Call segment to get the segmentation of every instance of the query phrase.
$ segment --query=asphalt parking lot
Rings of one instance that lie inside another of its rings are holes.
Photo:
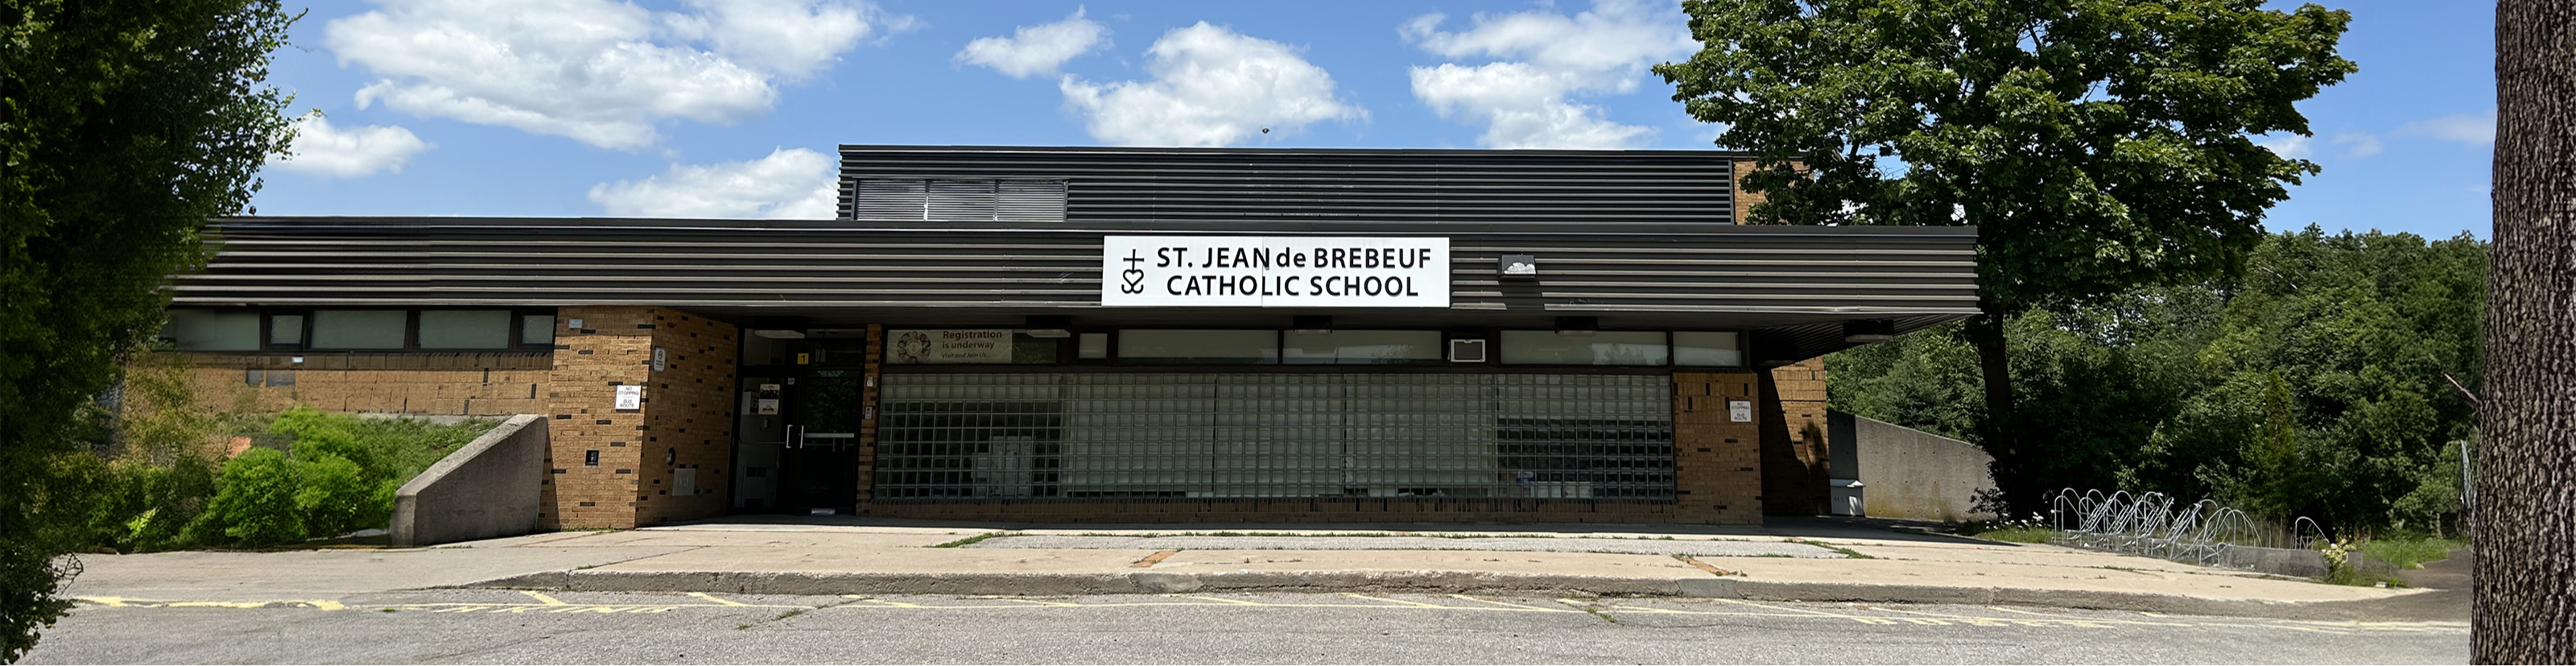
[[[2468,627],[2460,622],[2333,622],[2008,607],[1757,602],[1726,599],[1565,598],[1420,594],[1246,594],[1035,597],[722,595],[698,593],[594,593],[443,589],[370,593],[327,599],[141,599],[92,597],[54,629],[24,663],[705,663],[709,662],[1168,663],[1384,662],[1389,663],[1822,663],[2461,663],[2468,657]]]

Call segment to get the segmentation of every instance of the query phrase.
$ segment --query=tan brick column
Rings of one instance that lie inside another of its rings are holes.
[[[1758,379],[1754,372],[1684,373],[1674,373],[1675,466],[1678,510],[1675,521],[1714,524],[1761,524],[1763,483],[1761,474],[1760,431],[1766,413],[1758,408],[1752,411],[1753,422],[1734,421],[1729,402],[1754,402]]]
[[[1790,515],[1821,515],[1830,508],[1828,420],[1825,371],[1821,357],[1764,372],[1759,390],[1765,426],[1761,434],[1765,507],[1767,513]]]
[[[729,456],[731,398],[738,332],[733,326],[667,308],[616,306],[560,307],[556,352],[544,404],[550,417],[550,458],[542,508],[544,525],[551,528],[629,528],[663,521],[721,515]],[[698,491],[682,497],[671,497],[676,468],[696,470]],[[619,386],[644,386],[642,404],[636,409],[616,409],[615,400]],[[663,350],[665,370],[653,371],[655,347]]]

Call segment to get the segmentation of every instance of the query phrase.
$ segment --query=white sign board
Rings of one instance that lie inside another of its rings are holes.
[[[621,410],[641,409],[644,387],[640,385],[620,385],[615,387],[614,409]]]
[[[1729,400],[1728,407],[1731,422],[1753,422],[1753,402],[1744,400]]]
[[[1007,329],[954,329],[950,330],[901,330],[889,332],[889,361],[900,364],[945,363],[1011,363],[1013,359],[1013,332]]]
[[[1448,238],[1393,237],[1106,236],[1104,242],[1101,305],[1111,307],[1392,307],[1447,308],[1450,303],[1450,258]]]

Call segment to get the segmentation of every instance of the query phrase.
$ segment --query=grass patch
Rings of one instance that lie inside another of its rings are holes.
[[[1953,524],[1948,529],[1951,534],[2000,542],[2023,543],[2046,543],[2058,533],[2053,527],[2038,520],[1974,520]]]
[[[1786,542],[1803,544],[1826,549],[1839,553],[1850,559],[1878,559],[1872,556],[1860,553],[1851,549],[1824,542],[1791,538]]]
[[[956,548],[971,545],[988,539],[1010,535],[1010,532],[989,532],[930,546],[934,548]]]
[[[2368,559],[2387,563],[2401,569],[2420,569],[2424,562],[2446,559],[2450,550],[2466,546],[2465,542],[2447,539],[2431,538],[2397,539],[2365,541],[2356,549]]]
[[[2057,533],[2053,529],[2042,527],[2020,527],[2016,528],[1995,529],[1966,535],[1976,538],[2002,542],[2023,543],[2046,543]]]

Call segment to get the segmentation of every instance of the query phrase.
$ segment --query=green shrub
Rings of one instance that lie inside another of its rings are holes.
[[[86,533],[91,548],[133,552],[208,546],[262,546],[288,544],[387,525],[399,485],[495,425],[493,420],[472,420],[446,427],[418,419],[369,419],[299,407],[268,420],[229,427],[215,419],[203,419],[192,429],[170,425],[111,462],[84,455],[63,472],[79,480],[89,512]],[[253,448],[219,465],[205,459],[201,446],[208,436],[263,431],[290,439],[285,450]],[[175,410],[163,410],[154,417],[176,424]]]
[[[304,459],[291,461],[299,484],[293,503],[301,513],[306,532],[315,535],[335,535],[385,525],[390,516],[395,486],[389,481],[368,479],[360,466],[349,460],[329,452],[303,452]]]
[[[94,496],[89,513],[89,527],[95,546],[126,552],[152,551],[187,547],[184,529],[201,514],[217,488],[216,466],[201,457],[184,455],[161,465],[139,457],[128,457],[104,464],[93,488]]]
[[[297,498],[300,488],[296,467],[282,452],[255,447],[235,457],[222,466],[217,492],[204,511],[188,530],[188,540],[200,544],[264,545],[300,542],[309,534]]]

